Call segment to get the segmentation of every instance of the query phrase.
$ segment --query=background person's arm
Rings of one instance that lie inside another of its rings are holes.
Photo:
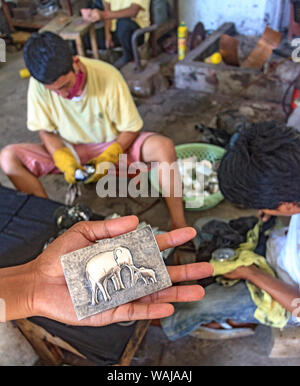
[[[66,146],[65,145],[62,140],[57,134],[48,132],[46,131],[39,131],[40,138],[45,147],[50,155],[53,156],[53,155],[57,150],[62,148]]]
[[[116,142],[118,142],[120,146],[121,146],[124,153],[128,150],[137,138],[139,136],[140,132],[122,132],[117,138]]]
[[[108,10],[110,11],[104,11],[102,15],[103,19],[106,20],[116,19],[123,18],[136,18],[141,9],[143,8],[139,5],[134,3],[129,7],[118,11],[114,11]]]
[[[84,13],[83,16],[84,19],[90,22],[96,22],[102,20],[107,21],[105,20],[110,20],[124,18],[136,18],[139,12],[139,11],[143,9],[140,5],[134,3],[129,7],[118,11],[114,11],[108,10],[102,11],[98,9],[90,9],[89,13]]]
[[[223,276],[229,279],[242,279],[247,280],[262,290],[266,292],[276,301],[296,317],[300,317],[300,291],[296,288],[286,283],[279,279],[272,276],[260,269],[254,265],[248,267],[243,266],[238,268],[234,271]]]

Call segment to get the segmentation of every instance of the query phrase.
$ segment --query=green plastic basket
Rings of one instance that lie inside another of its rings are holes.
[[[185,144],[176,146],[175,148],[178,159],[182,159],[191,157],[196,156],[198,161],[207,160],[212,162],[219,161],[224,157],[225,151],[223,148],[213,145],[201,143],[193,143],[191,144]],[[204,202],[202,207],[196,208],[186,208],[186,210],[191,211],[203,211],[214,207],[220,203],[224,198],[220,191],[217,193],[209,195],[211,196],[204,197]],[[149,178],[153,187],[161,193],[158,177],[157,168],[153,168],[149,173]],[[182,197],[185,203],[192,202],[193,198]]]

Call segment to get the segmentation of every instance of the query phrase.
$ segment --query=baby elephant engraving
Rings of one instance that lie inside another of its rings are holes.
[[[125,247],[118,247],[111,251],[100,253],[89,260],[86,266],[86,276],[90,284],[92,292],[92,305],[99,304],[98,295],[98,289],[100,290],[105,302],[106,301],[112,300],[107,288],[108,282],[111,279],[116,292],[126,288],[122,280],[121,271],[125,266],[130,270],[131,278],[131,284],[133,283],[134,273],[136,268],[133,263],[132,255],[129,249]]]
[[[135,283],[141,278],[144,282],[145,284],[156,283],[157,281],[156,275],[154,270],[153,270],[149,268],[141,267],[137,269],[135,273]]]

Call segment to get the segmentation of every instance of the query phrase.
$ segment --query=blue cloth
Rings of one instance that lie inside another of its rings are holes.
[[[244,281],[240,281],[235,285],[231,287],[225,287],[215,282],[204,289],[206,293],[203,299],[197,302],[183,303],[174,304],[175,310],[174,314],[167,318],[161,319],[161,324],[165,333],[170,340],[174,341],[185,336],[193,331],[203,324],[209,323],[213,321],[220,323],[224,323],[228,318],[239,323],[252,323],[259,324],[259,321],[253,316],[257,307],[252,300],[248,289]],[[300,325],[300,322],[296,321],[291,317],[287,325]]]
[[[94,0],[90,2],[90,8],[94,9],[96,8],[100,10],[104,10],[104,8],[103,1],[101,0]]]

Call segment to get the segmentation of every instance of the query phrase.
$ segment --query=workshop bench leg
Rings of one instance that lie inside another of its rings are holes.
[[[98,45],[97,40],[96,31],[94,27],[95,26],[91,26],[89,31],[91,46],[93,54],[93,58],[95,59],[99,59]]]
[[[78,55],[81,56],[85,57],[86,56],[85,51],[84,44],[81,36],[77,36],[79,37],[76,37],[75,41],[77,52]]]

